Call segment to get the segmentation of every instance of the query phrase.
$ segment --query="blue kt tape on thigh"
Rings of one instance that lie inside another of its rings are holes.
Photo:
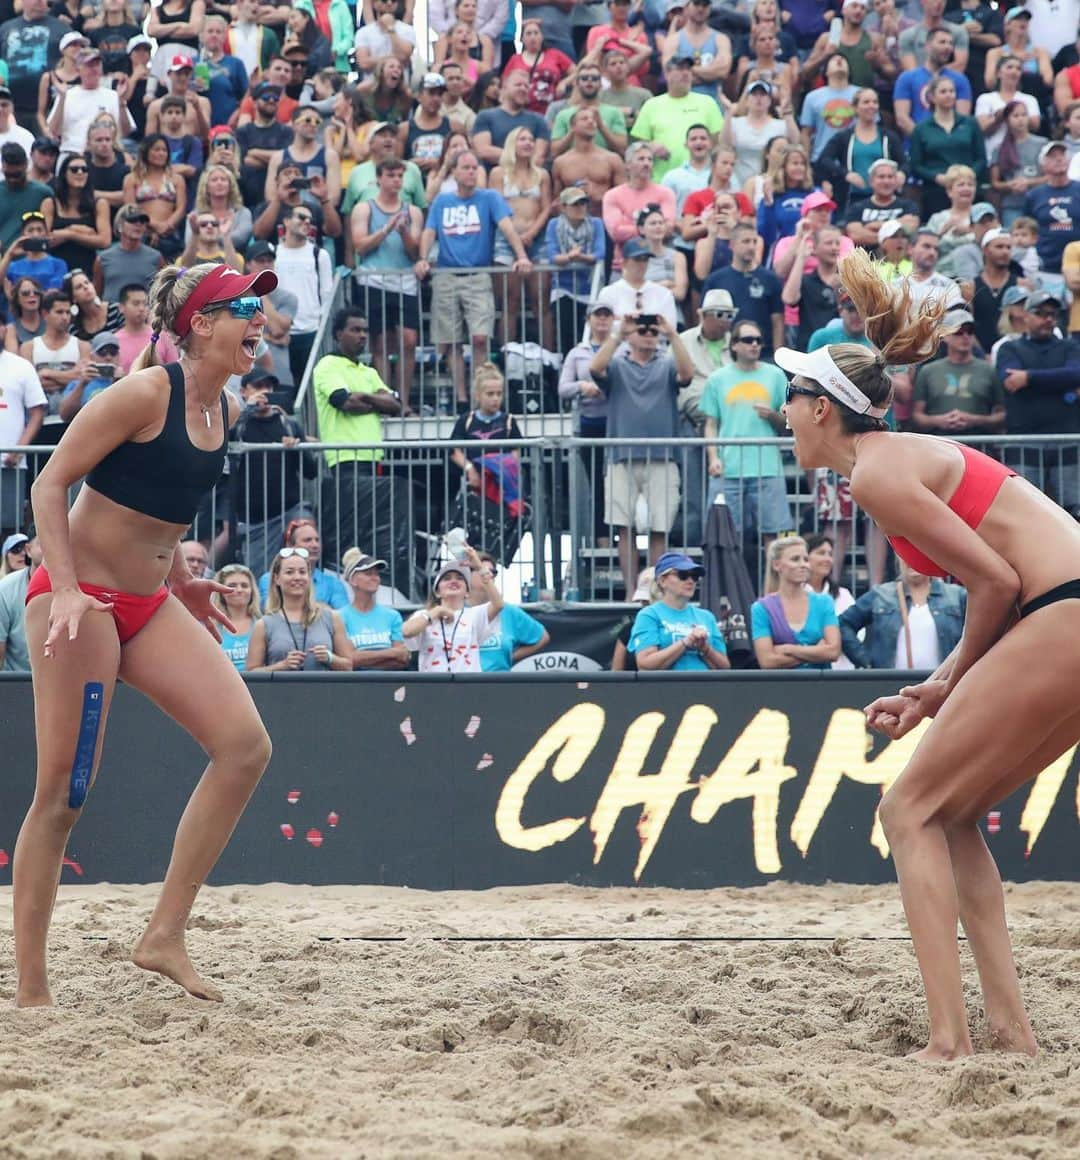
[[[69,808],[76,809],[81,808],[87,795],[93,771],[98,736],[102,715],[104,699],[103,685],[98,682],[89,682],[85,685],[80,726],[70,780]]]

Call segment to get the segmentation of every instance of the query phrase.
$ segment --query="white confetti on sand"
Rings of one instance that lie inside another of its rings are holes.
[[[406,694],[406,688],[403,685],[395,690],[394,695],[394,700],[399,703],[401,703],[405,700]]]

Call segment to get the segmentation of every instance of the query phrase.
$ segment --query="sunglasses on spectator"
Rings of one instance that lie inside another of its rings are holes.
[[[729,321],[733,321],[737,316],[737,312],[721,310],[706,310],[701,312],[703,316],[720,318]]]
[[[799,387],[789,384],[786,390],[786,403],[790,404],[797,395],[801,395],[814,398],[819,397],[819,392],[810,389]]]
[[[280,100],[280,94],[274,93],[267,93],[258,97],[258,100],[270,103],[278,103]]]
[[[761,345],[763,341],[761,335],[744,335],[732,340],[734,341],[749,344]]]
[[[301,547],[284,547],[278,551],[278,556],[283,559],[289,558],[295,556],[305,560],[309,559],[310,553],[308,549]]]
[[[637,331],[638,334],[656,336],[660,333],[659,328],[655,326],[638,326]]]
[[[297,118],[297,123],[310,126],[317,127],[321,126],[322,122],[321,119],[318,119],[306,117]]]
[[[88,173],[88,167],[85,165],[79,165],[73,164],[68,166],[67,172],[71,174],[83,174]]]
[[[225,136],[218,136],[212,143],[212,147],[231,147],[235,146],[236,142],[234,138]]]
[[[294,213],[293,216],[294,220],[309,224],[314,220],[311,214],[304,214]]]
[[[241,320],[250,320],[262,307],[261,299],[256,296],[244,296],[227,302],[210,304],[203,313],[207,313],[213,310],[221,309],[228,310],[231,317]]]
[[[210,228],[219,226],[216,219],[205,219],[198,222],[198,224],[200,229]]]
[[[673,573],[665,573],[668,574],[674,574],[678,579],[683,581],[688,580],[697,580],[697,575],[695,572],[686,570],[673,570]]]

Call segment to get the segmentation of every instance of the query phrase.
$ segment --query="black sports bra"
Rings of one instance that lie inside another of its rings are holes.
[[[160,433],[148,442],[124,442],[111,451],[88,474],[86,481],[91,488],[124,507],[169,523],[187,525],[193,521],[202,498],[220,480],[224,467],[228,442],[228,407],[226,395],[222,393],[221,404],[224,438],[219,448],[208,451],[195,447],[188,436],[183,369],[178,362],[164,366],[169,379],[170,393],[165,423]]]

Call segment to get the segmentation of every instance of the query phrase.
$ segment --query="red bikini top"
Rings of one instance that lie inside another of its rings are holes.
[[[947,506],[975,531],[997,495],[1004,480],[1017,473],[973,448],[956,443],[964,458],[964,473]],[[949,574],[905,538],[889,536],[888,540],[903,561],[924,575],[944,577]]]

